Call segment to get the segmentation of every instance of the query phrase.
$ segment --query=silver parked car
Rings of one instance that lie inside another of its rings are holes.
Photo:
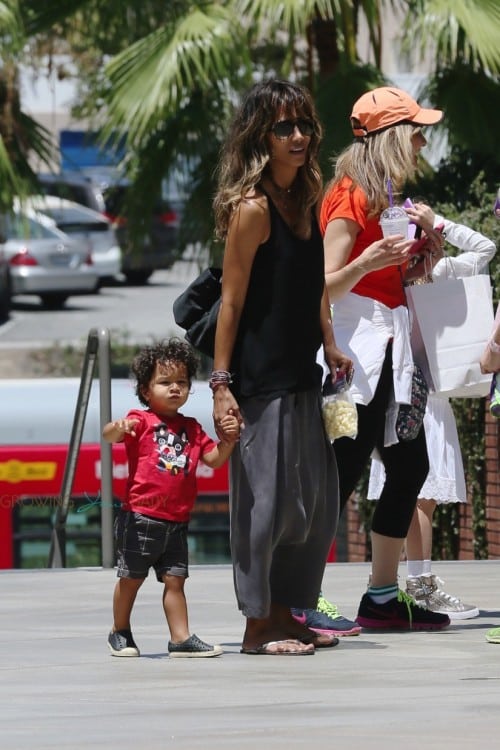
[[[92,262],[100,279],[112,278],[120,273],[122,262],[122,252],[117,240],[116,234],[109,219],[103,214],[72,201],[53,195],[31,196],[23,205],[27,210],[49,217],[60,230],[71,237],[82,240],[87,246],[92,258]]]
[[[93,293],[98,287],[99,280],[92,263],[89,251],[84,243],[70,238],[55,227],[51,227],[22,212],[18,211],[2,217],[0,229],[0,248],[8,261],[11,295],[36,295],[40,297],[44,305],[52,309],[60,309],[71,295]]]
[[[153,205],[152,217],[146,222],[142,239],[132,238],[128,229],[127,205],[130,183],[125,179],[119,179],[115,169],[90,168],[85,168],[85,173],[65,172],[57,174],[39,174],[38,179],[41,193],[71,199],[90,208],[104,212],[115,228],[117,239],[122,251],[122,273],[130,284],[145,284],[156,269],[168,269],[180,258],[179,243],[179,227],[185,200],[184,196],[174,191],[174,184],[169,186],[168,193],[165,197],[161,194],[152,197]]]

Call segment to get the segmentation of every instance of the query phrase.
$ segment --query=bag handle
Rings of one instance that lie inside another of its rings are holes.
[[[451,277],[456,280],[457,278],[456,272],[453,266],[453,264],[450,260],[449,256],[445,256],[444,259],[445,261],[446,279],[447,280]],[[448,273],[451,268],[451,274]]]
[[[446,272],[446,277],[447,281],[450,277],[457,280],[462,277],[457,276],[456,270],[450,256],[444,256]],[[474,256],[473,271],[471,276],[475,276],[479,275],[479,254],[475,252]],[[449,274],[449,269],[451,269],[451,274]]]

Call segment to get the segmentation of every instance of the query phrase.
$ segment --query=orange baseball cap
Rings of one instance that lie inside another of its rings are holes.
[[[392,87],[380,87],[369,91],[362,95],[354,104],[350,119],[354,135],[359,137],[378,132],[388,127],[404,122],[408,122],[423,126],[436,124],[443,118],[443,112],[439,110],[422,108],[410,95],[399,89]]]

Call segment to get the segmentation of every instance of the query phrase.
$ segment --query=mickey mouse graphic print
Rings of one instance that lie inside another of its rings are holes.
[[[178,413],[173,419],[163,420],[150,410],[133,409],[128,412],[127,419],[134,419],[138,420],[134,428],[135,435],[126,434],[124,439],[129,467],[129,477],[123,509],[162,519],[178,522],[188,522],[197,495],[196,468],[201,457],[215,448],[216,443],[203,429],[197,420]]]
[[[154,426],[154,439],[158,447],[158,469],[162,471],[168,471],[175,476],[182,470],[187,476],[188,471],[189,457],[186,453],[185,449],[189,444],[186,432],[183,430],[182,434],[177,434],[169,429],[167,424],[162,422]]]

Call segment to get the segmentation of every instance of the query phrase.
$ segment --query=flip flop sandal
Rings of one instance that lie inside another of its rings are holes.
[[[272,641],[266,642],[255,648],[248,649],[246,648],[241,648],[240,653],[251,655],[289,656],[293,656],[314,655],[314,650],[304,651],[305,650],[299,651],[274,651],[268,649],[276,646],[288,644],[292,644],[296,646],[300,644],[303,645],[299,640],[283,639],[285,640]]]

